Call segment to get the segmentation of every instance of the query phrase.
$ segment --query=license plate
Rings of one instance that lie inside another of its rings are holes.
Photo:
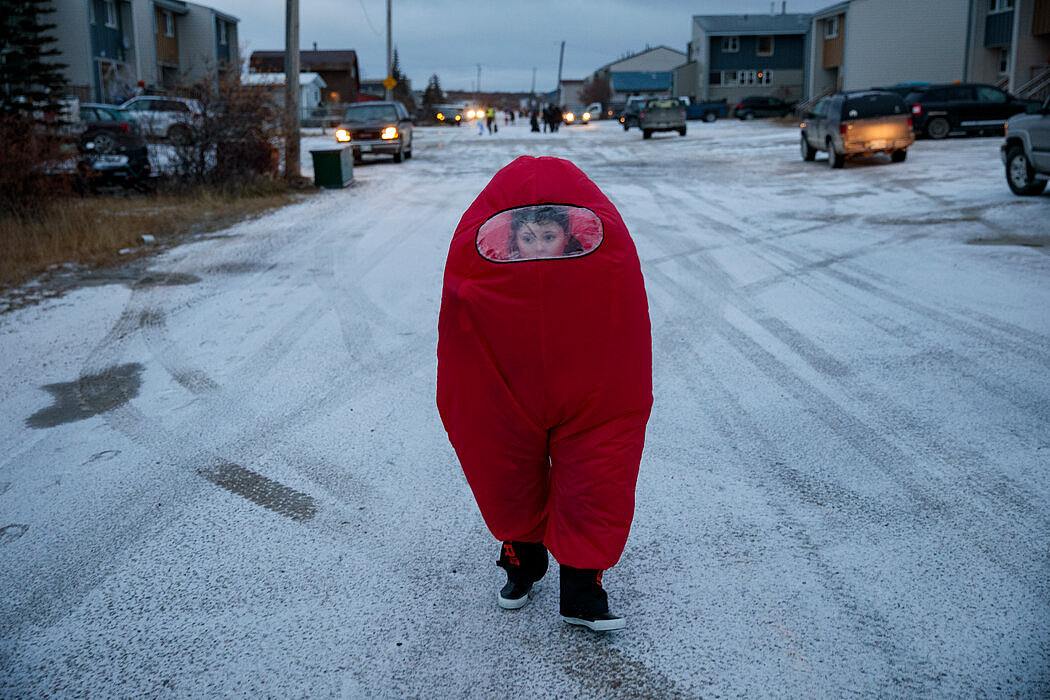
[[[874,141],[870,142],[868,146],[870,150],[883,149],[887,147],[887,142],[883,140]]]
[[[364,152],[370,152],[373,148],[369,145],[362,145],[361,147],[361,151]]]

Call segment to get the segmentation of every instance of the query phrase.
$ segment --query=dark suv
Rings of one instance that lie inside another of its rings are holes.
[[[771,117],[782,117],[792,113],[794,109],[794,105],[785,102],[775,97],[763,96],[747,96],[735,105],[733,112],[738,119],[748,119]]]
[[[361,163],[364,154],[392,154],[395,164],[412,157],[413,125],[407,110],[400,101],[374,101],[350,105],[346,110],[343,122],[337,128],[335,133],[337,141],[341,143],[348,143],[352,146],[354,162]]]
[[[917,88],[905,98],[910,103],[916,132],[933,139],[942,139],[953,133],[1002,134],[1005,123],[1011,116],[1028,111],[1030,103],[990,85],[973,83],[935,84]]]

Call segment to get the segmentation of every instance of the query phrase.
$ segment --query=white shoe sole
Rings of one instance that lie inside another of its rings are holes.
[[[599,620],[591,621],[573,617],[562,616],[562,619],[566,624],[583,626],[597,632],[614,631],[626,628],[626,620],[623,618],[618,618],[606,620]]]
[[[529,602],[529,598],[528,594],[518,599],[511,599],[505,598],[498,593],[497,596],[497,600],[498,604],[501,608],[509,610],[522,608]]]

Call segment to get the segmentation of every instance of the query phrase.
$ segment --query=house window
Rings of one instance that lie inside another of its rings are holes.
[[[757,39],[757,48],[756,53],[760,56],[771,56],[773,53],[773,37],[767,36],[759,36]]]
[[[739,36],[728,36],[722,38],[722,53],[735,53],[739,51]]]
[[[772,76],[770,71],[760,70],[742,70],[736,72],[736,84],[742,86],[767,85],[772,84]],[[723,84],[728,84],[725,78],[723,78]]]
[[[219,43],[224,46],[228,44],[228,24],[225,22],[220,20],[218,23]]]
[[[105,26],[112,28],[118,27],[118,21],[116,4],[116,0],[104,0],[105,16],[106,14]]]
[[[1013,9],[1014,5],[1014,0],[989,0],[989,13],[1005,12]]]
[[[168,11],[163,11],[164,25],[164,35],[167,37],[175,37],[175,25],[173,12]]]
[[[839,17],[835,16],[824,20],[824,39],[833,39],[838,37],[839,25]]]
[[[998,67],[998,71],[1000,75],[1007,75],[1010,71],[1010,56],[1011,52],[1009,46],[1000,49]]]

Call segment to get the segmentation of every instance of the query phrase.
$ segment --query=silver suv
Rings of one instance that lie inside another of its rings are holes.
[[[1015,194],[1024,196],[1037,195],[1043,192],[1050,177],[1050,97],[1047,97],[1038,111],[1031,114],[1022,114],[1011,117],[1006,124],[1006,139],[1001,148],[1001,157],[1005,165],[1007,183]]]
[[[859,91],[833,94],[821,100],[800,124],[801,131],[800,144],[802,159],[812,161],[818,151],[827,151],[830,167],[842,168],[847,158],[869,156],[878,153],[888,153],[894,163],[906,160],[907,150],[914,142],[911,114],[899,95],[885,91]]]
[[[194,139],[194,135],[203,123],[204,115],[203,107],[197,100],[173,97],[140,95],[132,98],[120,105],[121,109],[128,111],[139,125],[147,137],[169,139],[173,144],[180,145],[189,143]]]

